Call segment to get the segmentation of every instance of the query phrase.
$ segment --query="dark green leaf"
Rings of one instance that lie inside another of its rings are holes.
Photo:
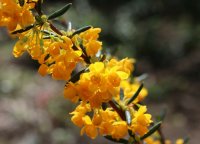
[[[25,2],[23,1],[25,0],[19,0],[19,3],[21,7],[23,6]]]
[[[72,3],[68,3],[70,4],[66,4],[65,6],[51,14],[51,15],[48,16],[48,20],[51,20],[56,18],[62,15],[66,12],[67,12],[70,7],[71,7]]]
[[[133,132],[129,129],[128,128],[128,132],[131,137],[135,137],[134,136]]]
[[[30,25],[30,26],[25,27],[27,28],[17,30],[11,33],[12,34],[22,33],[29,30],[34,27],[34,25]]]
[[[149,129],[149,131],[144,135],[140,138],[142,140],[153,134],[153,133],[159,129],[162,123],[163,122],[159,122],[157,123]]]
[[[84,27],[79,29],[75,31],[72,35],[73,36],[80,33],[85,31],[91,28],[91,26],[86,26]]]
[[[138,89],[135,94],[131,97],[127,103],[127,105],[128,105],[134,101],[136,99],[143,87],[143,83],[141,83],[140,87]]]
[[[43,0],[38,0],[36,3],[35,8],[39,15],[41,16],[42,14],[42,4]]]
[[[108,135],[109,136],[104,136],[105,138],[111,141],[118,143],[122,143],[125,144],[129,142],[125,139],[121,139],[117,140]]]
[[[125,115],[127,124],[130,125],[131,123],[132,118],[131,117],[130,111],[126,110],[125,111]]]
[[[124,111],[122,109],[118,103],[113,99],[111,99],[113,100],[108,102],[111,107],[116,111],[121,118],[122,120],[126,120]]]
[[[38,24],[42,25],[44,23],[41,17],[42,16],[36,15],[35,18]]]
[[[124,97],[124,91],[121,87],[120,89],[120,100],[122,101]]]
[[[80,75],[86,71],[88,70],[86,69],[84,69],[80,71],[71,77],[71,78],[67,83],[69,82],[73,82],[73,83],[77,82],[80,78]],[[68,84],[66,84],[66,85],[67,85]]]
[[[47,54],[44,59],[45,62],[50,56],[50,54]]]

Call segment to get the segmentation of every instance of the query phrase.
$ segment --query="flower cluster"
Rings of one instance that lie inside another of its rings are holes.
[[[18,26],[22,28],[23,28],[33,23],[34,23],[35,19],[31,11],[30,10],[34,8],[37,1],[38,0],[27,0],[22,3],[20,2],[22,1],[10,0],[1,0],[0,5],[0,26],[5,26],[11,31],[15,30],[17,27]]]
[[[152,116],[147,113],[147,107],[140,102],[147,96],[148,92],[138,80],[131,78],[131,73],[133,72],[135,60],[127,58],[120,60],[116,58],[107,58],[102,54],[98,55],[96,54],[102,50],[102,43],[99,39],[100,28],[94,28],[90,26],[75,30],[67,27],[67,30],[60,30],[55,27],[51,20],[64,14],[72,4],[68,4],[59,10],[49,15],[42,14],[41,6],[42,0],[0,0],[0,26],[6,27],[10,33],[19,39],[16,43],[13,50],[13,55],[17,57],[21,56],[25,51],[35,60],[37,60],[40,65],[38,72],[43,76],[50,74],[54,80],[65,80],[66,84],[64,90],[64,97],[70,100],[78,105],[74,111],[70,113],[72,116],[71,120],[76,125],[81,128],[81,135],[85,133],[88,136],[93,139],[100,135],[112,141],[126,143],[139,143],[144,142],[148,144],[163,144],[162,140],[158,140],[148,136],[160,129],[161,122],[153,125]],[[184,140],[178,139],[175,144],[183,144]],[[81,71],[78,67],[82,67]],[[167,144],[171,142],[166,141]]]
[[[124,137],[128,134],[128,130],[132,131],[131,132],[140,136],[144,135],[148,130],[148,127],[152,121],[151,119],[151,115],[150,114],[146,114],[147,108],[146,110],[146,106],[142,106],[137,110],[132,109],[131,114],[132,119],[131,120],[131,124],[129,124],[118,115],[118,113],[111,108],[107,108],[105,109],[101,108],[92,110],[91,105],[87,103],[81,102],[79,106],[70,114],[74,115],[72,116],[72,120],[74,124],[80,127],[82,127],[81,132],[81,134],[85,133],[90,137],[95,139],[99,132],[100,135],[108,135],[112,136],[112,138],[119,140],[119,139]],[[91,111],[92,113],[92,117],[90,116]]]
[[[118,61],[115,59],[111,59],[110,61],[106,62],[96,62],[90,65],[88,69],[90,69],[86,72],[81,75],[79,80],[75,83],[70,83],[66,85],[64,92],[65,97],[71,99],[71,100],[76,102],[80,99],[84,102],[89,102],[92,108],[95,107],[95,108],[99,108],[104,102],[108,102],[118,95],[120,88],[120,84],[122,80],[126,80],[129,76],[132,69],[132,64],[130,59],[124,59],[120,61]]]

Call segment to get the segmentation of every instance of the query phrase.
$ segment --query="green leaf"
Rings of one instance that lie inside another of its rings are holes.
[[[117,140],[113,138],[109,135],[105,136],[104,137],[109,140],[114,142],[119,143],[127,144],[129,142],[125,139],[121,139]]]
[[[25,1],[23,0],[19,0],[19,3],[21,7],[24,5]]]
[[[131,123],[132,118],[131,117],[130,111],[126,110],[125,111],[125,115],[127,124],[130,125]]]
[[[72,3],[68,3],[70,4],[66,4],[65,6],[51,14],[51,15],[48,16],[48,20],[51,20],[56,18],[62,15],[66,12],[67,12],[70,7],[71,7]]]
[[[138,89],[135,94],[131,97],[127,103],[127,105],[128,105],[134,101],[136,99],[143,87],[143,83],[141,83],[140,87]]]
[[[42,6],[43,0],[38,0],[36,3],[35,8],[37,12],[40,16],[43,14],[42,11]]]
[[[124,91],[121,87],[120,89],[120,100],[122,101],[124,97]]]
[[[132,131],[133,130],[128,129],[129,136],[134,137],[135,136]]]
[[[83,27],[79,29],[78,29],[71,35],[73,36],[80,33],[85,31],[91,28],[91,26],[87,26]]]
[[[68,82],[73,82],[73,83],[77,82],[80,78],[80,75],[89,69],[86,69],[88,68],[84,69],[80,71],[71,77],[71,78],[66,84],[66,86]]]
[[[157,123],[151,127],[147,133],[140,138],[142,140],[153,134],[153,133],[159,129],[162,123],[161,121]]]
[[[41,30],[41,32],[47,35],[51,35],[56,36],[56,33],[50,32],[52,31],[45,30]]]
[[[29,30],[35,26],[33,25],[34,24],[30,25],[24,28],[25,29],[20,29],[15,31],[10,34],[13,34],[22,33]]]

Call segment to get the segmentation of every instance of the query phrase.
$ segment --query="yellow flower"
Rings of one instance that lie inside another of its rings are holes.
[[[74,124],[80,127],[82,127],[84,124],[83,117],[84,117],[86,113],[91,111],[90,105],[88,104],[86,104],[82,102],[81,104],[80,102],[80,106],[79,104],[74,111],[69,114],[72,114],[73,115],[71,119]]]
[[[40,66],[38,70],[39,73],[43,76],[45,76],[48,72],[48,66],[44,64],[40,65]]]
[[[66,87],[64,89],[64,97],[69,99],[73,102],[77,102],[79,98],[77,95],[77,91],[75,85],[74,84],[70,82],[71,83],[68,83]]]
[[[30,10],[35,7],[33,3],[27,3],[25,2],[23,6],[20,6],[16,1],[10,0],[1,0],[0,5],[0,26],[4,26],[8,28],[11,31],[15,30],[18,24],[21,28],[23,28],[34,23],[35,20],[33,15],[31,11]]]
[[[101,31],[101,29],[99,28],[90,28],[90,29],[86,31],[81,33],[80,36],[82,38],[86,41],[95,40],[97,40],[99,36],[99,34]]]
[[[93,116],[92,123],[97,126],[99,126],[101,124],[102,120],[102,118],[100,114],[99,113],[95,113]]]
[[[176,142],[176,144],[184,144],[184,140],[182,139],[177,139]]]
[[[86,50],[87,55],[93,57],[91,56],[95,56],[100,49],[101,51],[102,46],[102,42],[98,41],[97,39],[99,38],[99,34],[101,31],[101,29],[99,28],[90,28],[90,29],[83,32],[78,35],[77,33],[75,36],[73,36],[72,40],[75,45],[78,49],[82,49],[81,48],[79,48],[83,46]]]
[[[147,110],[146,106],[140,106],[139,110],[132,114],[132,120],[130,128],[131,128],[132,132],[140,135],[141,136],[145,134],[147,131],[148,133],[148,127],[152,121],[151,119],[151,115],[149,114],[145,114],[145,113]]]
[[[100,62],[96,62],[90,65],[89,68],[89,72],[86,72],[82,74],[81,73],[80,80],[76,82],[75,87],[77,93],[76,93],[79,98],[85,102],[89,102],[93,108],[99,108],[103,102],[107,102],[111,100],[113,97],[117,97],[118,93],[119,95],[120,84],[123,79],[128,78],[130,71],[127,71],[127,68],[123,69],[123,64],[125,60],[119,61],[115,60],[115,65],[111,66],[110,61],[107,63]],[[58,67],[63,67],[64,70],[60,69],[59,71],[61,71],[59,75],[63,73],[67,73],[65,68],[63,64]],[[72,96],[65,96],[67,97],[71,99],[72,99]],[[56,70],[56,73],[58,73],[58,70]],[[55,73],[54,70],[53,73]],[[55,69],[54,67],[53,70]]]
[[[145,142],[145,144],[161,144],[159,140],[154,140],[154,138],[152,137],[148,137],[144,140]]]
[[[102,47],[102,42],[96,41],[97,40],[93,40],[89,42],[85,45],[86,47],[86,51],[88,56],[95,56],[98,51],[102,48],[101,45]]]
[[[84,126],[81,130],[81,135],[83,135],[83,133],[86,133],[86,135],[93,139],[96,138],[96,137],[98,134],[97,128],[96,127],[92,122],[89,116],[87,115],[82,118],[84,125]]]
[[[15,45],[13,49],[13,53],[14,57],[19,57],[25,52],[27,47],[28,47],[27,43],[26,43],[22,41],[18,41]]]
[[[114,121],[112,125],[113,127],[111,134],[113,138],[118,139],[125,137],[127,135],[128,129],[127,123],[124,121],[115,121],[115,123]]]

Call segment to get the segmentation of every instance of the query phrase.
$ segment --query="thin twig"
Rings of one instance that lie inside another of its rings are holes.
[[[158,132],[160,136],[160,140],[161,144],[165,144],[165,138],[162,131],[161,126],[158,130]]]

